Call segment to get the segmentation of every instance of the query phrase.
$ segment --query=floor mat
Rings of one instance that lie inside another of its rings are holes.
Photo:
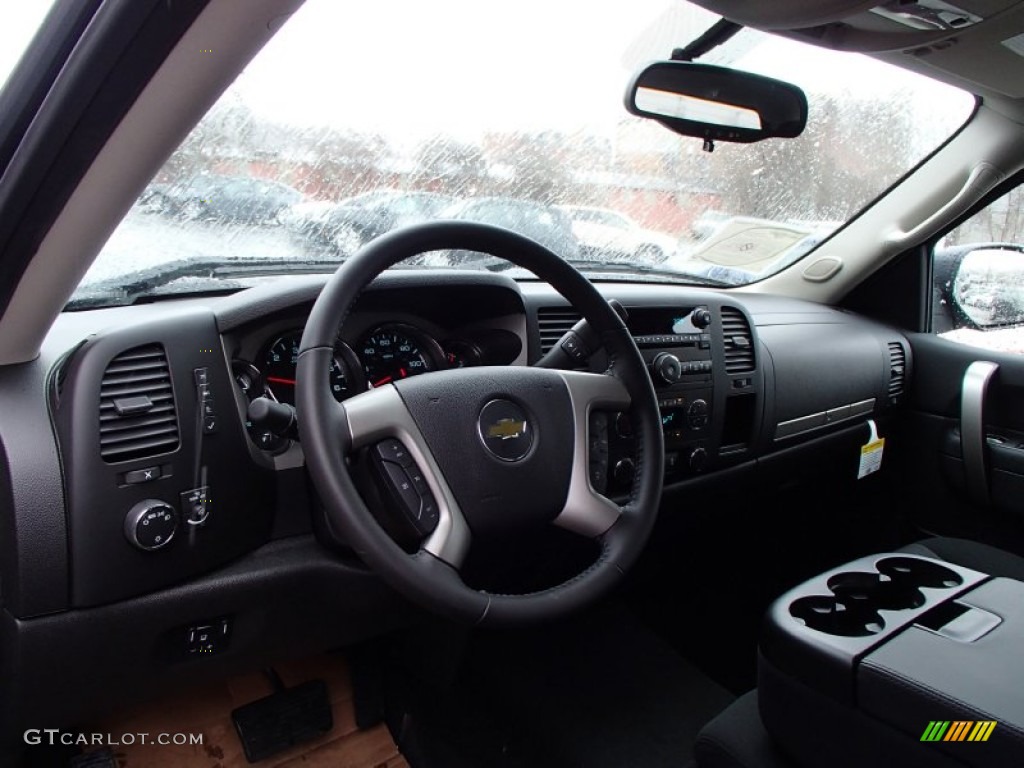
[[[235,708],[270,694],[273,688],[268,678],[260,672],[196,688],[179,695],[155,701],[128,714],[90,725],[85,731],[112,735],[145,733],[154,739],[159,734],[202,734],[202,745],[123,745],[112,748],[120,768],[241,768],[249,765],[231,720],[231,711]],[[324,679],[328,686],[334,721],[334,728],[324,736],[261,761],[257,765],[269,768],[409,768],[383,723],[366,731],[356,727],[351,680],[344,658],[327,654],[274,666],[284,684],[290,687],[312,679]]]
[[[561,768],[622,768],[629,765],[650,768],[678,768],[688,762],[699,729],[732,701],[733,696],[679,656],[670,646],[621,607],[605,607],[572,620],[518,631],[477,632],[470,642],[461,673],[449,691],[419,690],[407,698],[406,722],[413,724],[410,750],[401,742],[414,768],[557,766]]]

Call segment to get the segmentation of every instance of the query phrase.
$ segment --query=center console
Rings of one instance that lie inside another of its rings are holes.
[[[1024,582],[994,577],[953,564],[905,554],[865,557],[818,576],[777,599],[766,619],[760,648],[759,695],[761,718],[773,738],[802,765],[1020,766],[1024,757]]]
[[[747,451],[754,434],[761,381],[756,364],[755,336],[749,319],[739,310],[710,299],[707,303],[672,306],[629,306],[627,325],[644,361],[656,392],[662,420],[666,482],[673,482],[722,466],[729,454],[739,459]],[[627,414],[616,414],[610,425],[610,487],[613,492],[627,491],[631,483],[634,465],[632,431]]]

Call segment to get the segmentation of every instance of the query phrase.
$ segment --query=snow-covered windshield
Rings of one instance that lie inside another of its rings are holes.
[[[746,29],[702,61],[733,66],[792,81],[806,90],[810,105],[808,128],[798,140],[773,139],[751,145],[719,144],[714,152],[626,112],[621,103],[628,77],[649,60],[663,59],[713,24],[717,17],[679,0],[633,0],[629,3],[523,0],[513,6],[469,0],[390,0],[372,4],[307,0],[169,158],[106,245],[78,291],[102,302],[108,290],[112,301],[125,273],[138,273],[135,289],[168,289],[180,277],[223,276],[237,262],[265,261],[263,274],[335,265],[377,236],[408,224],[444,217],[489,221],[534,237],[591,275],[743,285],[780,270],[813,249],[959,128],[973,108],[973,99],[963,92],[859,55],[831,52]],[[493,261],[458,253],[429,255],[416,262],[420,267],[497,268]]]

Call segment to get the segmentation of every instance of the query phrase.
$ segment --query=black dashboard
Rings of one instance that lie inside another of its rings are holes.
[[[294,403],[295,362],[303,325],[323,280],[305,278],[273,282],[218,299],[174,302],[67,315],[55,329],[55,341],[76,330],[79,337],[51,369],[50,405],[66,492],[70,587],[65,606],[79,608],[103,604],[167,587],[215,568],[275,538],[309,530],[316,502],[304,479],[300,434],[280,435],[248,417],[249,403],[257,397]],[[663,422],[667,487],[693,482],[838,428],[879,417],[897,403],[908,372],[908,344],[898,332],[831,308],[781,298],[729,295],[703,289],[602,284],[602,290],[625,305],[630,329],[654,380]],[[366,291],[340,329],[328,386],[339,401],[396,379],[453,367],[480,365],[526,365],[542,357],[580,317],[548,286],[484,274],[398,272],[381,277]],[[629,413],[594,413],[592,418],[589,463],[594,489],[614,497],[630,490],[634,460]],[[579,363],[599,372],[607,365],[600,352]],[[115,325],[81,336],[83,326],[110,318]]]
[[[370,573],[352,552],[328,550],[317,535],[321,508],[305,471],[301,435],[272,435],[248,418],[250,401],[258,397],[291,403],[297,338],[326,278],[297,275],[260,283],[234,294],[67,313],[55,324],[38,361],[4,371],[0,390],[11,407],[0,415],[0,435],[8,449],[1,466],[10,528],[0,541],[0,568],[9,627],[26,651],[20,662],[45,677],[46,659],[70,648],[102,665],[104,636],[127,631],[138,654],[124,661],[126,681],[147,673],[167,680],[198,673],[220,654],[228,667],[305,643],[327,645],[374,635],[398,621],[412,609]],[[780,473],[818,453],[822,440],[867,437],[866,420],[882,421],[899,405],[911,373],[910,347],[901,332],[845,311],[787,298],[668,285],[601,283],[598,290],[625,305],[630,330],[651,372],[661,409],[666,450],[665,507],[687,490],[745,467]],[[340,400],[391,380],[464,365],[531,365],[557,344],[580,317],[550,286],[488,273],[412,271],[385,273],[365,291],[339,330],[335,364],[325,385]],[[613,498],[629,492],[634,459],[629,413],[592,413],[588,463],[592,487]],[[190,640],[196,627],[219,627],[227,641],[198,656]],[[600,351],[579,365],[601,372],[608,364]],[[323,617],[324,600],[334,602],[330,619]]]

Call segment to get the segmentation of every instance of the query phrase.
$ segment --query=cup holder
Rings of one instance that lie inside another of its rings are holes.
[[[808,596],[796,600],[790,606],[790,614],[807,627],[829,634],[850,637],[860,637],[878,634],[884,629],[884,622],[879,614],[868,606],[855,602],[849,603],[836,596]]]
[[[893,579],[885,574],[858,572],[844,572],[831,577],[826,584],[838,599],[850,605],[858,605],[874,610],[897,610],[918,608],[924,605],[926,601],[924,594],[912,583]]]
[[[952,570],[933,562],[904,557],[887,557],[879,561],[876,565],[879,572],[891,578],[892,582],[917,587],[942,588],[951,588],[959,586],[963,583],[962,577]]]

